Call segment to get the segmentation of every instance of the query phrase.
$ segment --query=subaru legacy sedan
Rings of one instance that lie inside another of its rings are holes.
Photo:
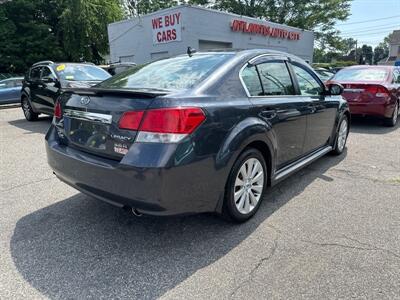
[[[238,222],[246,221],[256,213],[268,187],[275,184],[301,168],[327,153],[341,154],[344,150],[349,130],[350,115],[347,103],[340,95],[343,88],[335,83],[326,87],[306,62],[290,54],[266,50],[247,50],[226,52],[207,52],[175,57],[132,68],[89,89],[76,89],[63,93],[57,100],[52,124],[46,136],[46,147],[49,164],[59,179],[86,194],[118,206],[129,208],[136,214],[169,215],[214,212]]]

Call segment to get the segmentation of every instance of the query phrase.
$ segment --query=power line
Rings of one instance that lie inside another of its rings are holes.
[[[373,30],[388,29],[386,28],[400,27],[399,23],[391,23],[393,24],[382,26],[377,26],[365,27],[362,29],[356,29],[349,31],[340,31],[345,34],[349,33],[349,34],[353,33],[369,31]]]
[[[384,30],[386,31],[370,32],[357,34],[353,34],[341,35],[343,37],[361,36],[368,35],[373,35],[384,34],[390,32],[390,30]]]
[[[374,19],[363,21],[347,23],[341,24],[337,24],[337,26],[346,26],[356,24],[368,23],[373,22],[384,20],[392,19],[395,18],[399,18],[400,16],[400,15],[396,15],[394,16],[386,17],[384,18]]]

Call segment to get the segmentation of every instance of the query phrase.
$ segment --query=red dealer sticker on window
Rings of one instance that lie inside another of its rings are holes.
[[[300,40],[300,32],[290,31],[282,28],[272,27],[267,25],[255,23],[249,23],[246,21],[236,19],[231,21],[231,31],[238,31],[251,34],[256,34],[275,38],[279,38],[293,40]]]
[[[181,41],[181,12],[172,13],[159,16],[155,17],[151,20],[153,40],[153,44],[168,43],[170,42]]]

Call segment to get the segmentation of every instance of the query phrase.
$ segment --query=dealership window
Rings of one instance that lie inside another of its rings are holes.
[[[290,74],[286,65],[284,61],[271,61],[273,62],[268,62],[257,65],[259,73],[263,87],[265,96],[284,95],[294,95],[294,89]]]
[[[160,52],[155,52],[151,53],[151,58],[152,62],[153,60],[157,60],[167,58],[169,57],[169,55],[168,51],[162,51]]]
[[[203,40],[199,40],[199,50],[202,51],[220,49],[232,49],[232,43],[226,42],[217,41]]]
[[[301,94],[302,95],[311,96],[315,96],[320,95],[323,90],[322,87],[315,77],[308,71],[303,68],[293,64],[293,69],[296,75],[298,81]]]

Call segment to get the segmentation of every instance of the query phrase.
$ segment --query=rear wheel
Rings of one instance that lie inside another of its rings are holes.
[[[399,108],[400,102],[398,102],[397,104],[396,102],[395,108],[393,114],[391,118],[385,118],[384,123],[385,126],[394,127],[396,125],[398,118],[399,112]]]
[[[29,101],[27,97],[23,97],[22,100],[21,104],[24,115],[27,121],[34,121],[38,119],[38,114],[34,112]]]
[[[338,129],[336,136],[335,148],[333,149],[332,153],[336,155],[338,155],[342,154],[345,148],[347,140],[349,127],[348,121],[348,117],[344,115],[339,124]]]
[[[257,211],[260,205],[267,183],[267,169],[265,161],[261,153],[257,149],[250,148],[242,153],[234,164],[229,177],[225,195],[224,210],[224,215],[230,219],[237,222],[244,222],[253,216]]]

